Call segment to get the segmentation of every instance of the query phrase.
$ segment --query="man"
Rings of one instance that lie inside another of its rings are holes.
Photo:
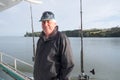
[[[43,30],[37,43],[37,47],[35,59],[34,70],[34,80],[69,80],[69,76],[71,71],[72,71],[74,65],[73,62],[72,57],[72,53],[70,43],[66,35],[58,31],[58,27],[56,23],[55,17],[53,13],[49,11],[45,11],[42,15],[42,16],[40,20],[42,24],[42,28]]]

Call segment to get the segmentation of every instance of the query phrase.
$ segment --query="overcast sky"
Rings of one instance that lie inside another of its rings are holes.
[[[41,26],[41,22],[40,24],[39,20],[41,16],[44,11],[52,11],[55,15],[56,20],[60,31],[66,30],[70,30],[79,29],[80,27],[80,5],[79,0],[42,0],[43,3],[39,5],[32,4],[33,12],[34,27],[34,31],[42,31]],[[115,27],[120,25],[120,0],[83,0],[83,29],[99,28],[99,29]],[[31,28],[30,15],[29,3],[22,1],[22,2],[15,6],[4,11],[0,12],[0,36],[22,36],[27,32],[31,32]]]

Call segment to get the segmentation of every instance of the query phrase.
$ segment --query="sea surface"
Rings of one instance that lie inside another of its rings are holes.
[[[85,74],[86,74],[91,78],[93,78],[90,80],[120,80],[120,46],[120,38],[83,38],[83,44],[84,62],[84,66]],[[0,37],[0,52],[2,52],[4,53],[20,59],[27,62],[31,64],[33,64],[32,58],[33,56],[33,50],[32,45],[33,47],[32,38],[30,37]],[[70,40],[73,53],[73,57],[75,64],[75,66],[71,74],[72,77],[78,77],[80,74],[80,56],[81,46],[80,38],[70,37],[69,38]],[[89,72],[94,68],[95,70],[95,75],[93,75]],[[37,43],[38,37],[35,37],[35,44]],[[32,73],[33,72],[29,73],[32,74]]]

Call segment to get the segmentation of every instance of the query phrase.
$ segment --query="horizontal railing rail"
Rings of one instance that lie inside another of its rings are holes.
[[[3,64],[4,64],[9,67],[16,72],[21,73],[19,74],[23,74],[22,75],[27,77],[27,75],[18,69],[18,64],[16,63],[19,63],[19,65],[23,65],[28,66],[24,68],[28,68],[33,69],[33,65],[30,64],[24,61],[14,57],[1,52],[0,53],[0,63]],[[8,64],[5,60],[5,59],[9,59],[13,60],[13,65],[10,65],[11,63],[10,64],[8,60]],[[8,58],[5,58],[6,57]]]

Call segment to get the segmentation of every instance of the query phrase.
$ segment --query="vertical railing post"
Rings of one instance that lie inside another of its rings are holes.
[[[15,60],[14,58],[14,67],[16,71],[17,69],[16,58]]]
[[[0,53],[0,61],[2,64],[2,53]]]

